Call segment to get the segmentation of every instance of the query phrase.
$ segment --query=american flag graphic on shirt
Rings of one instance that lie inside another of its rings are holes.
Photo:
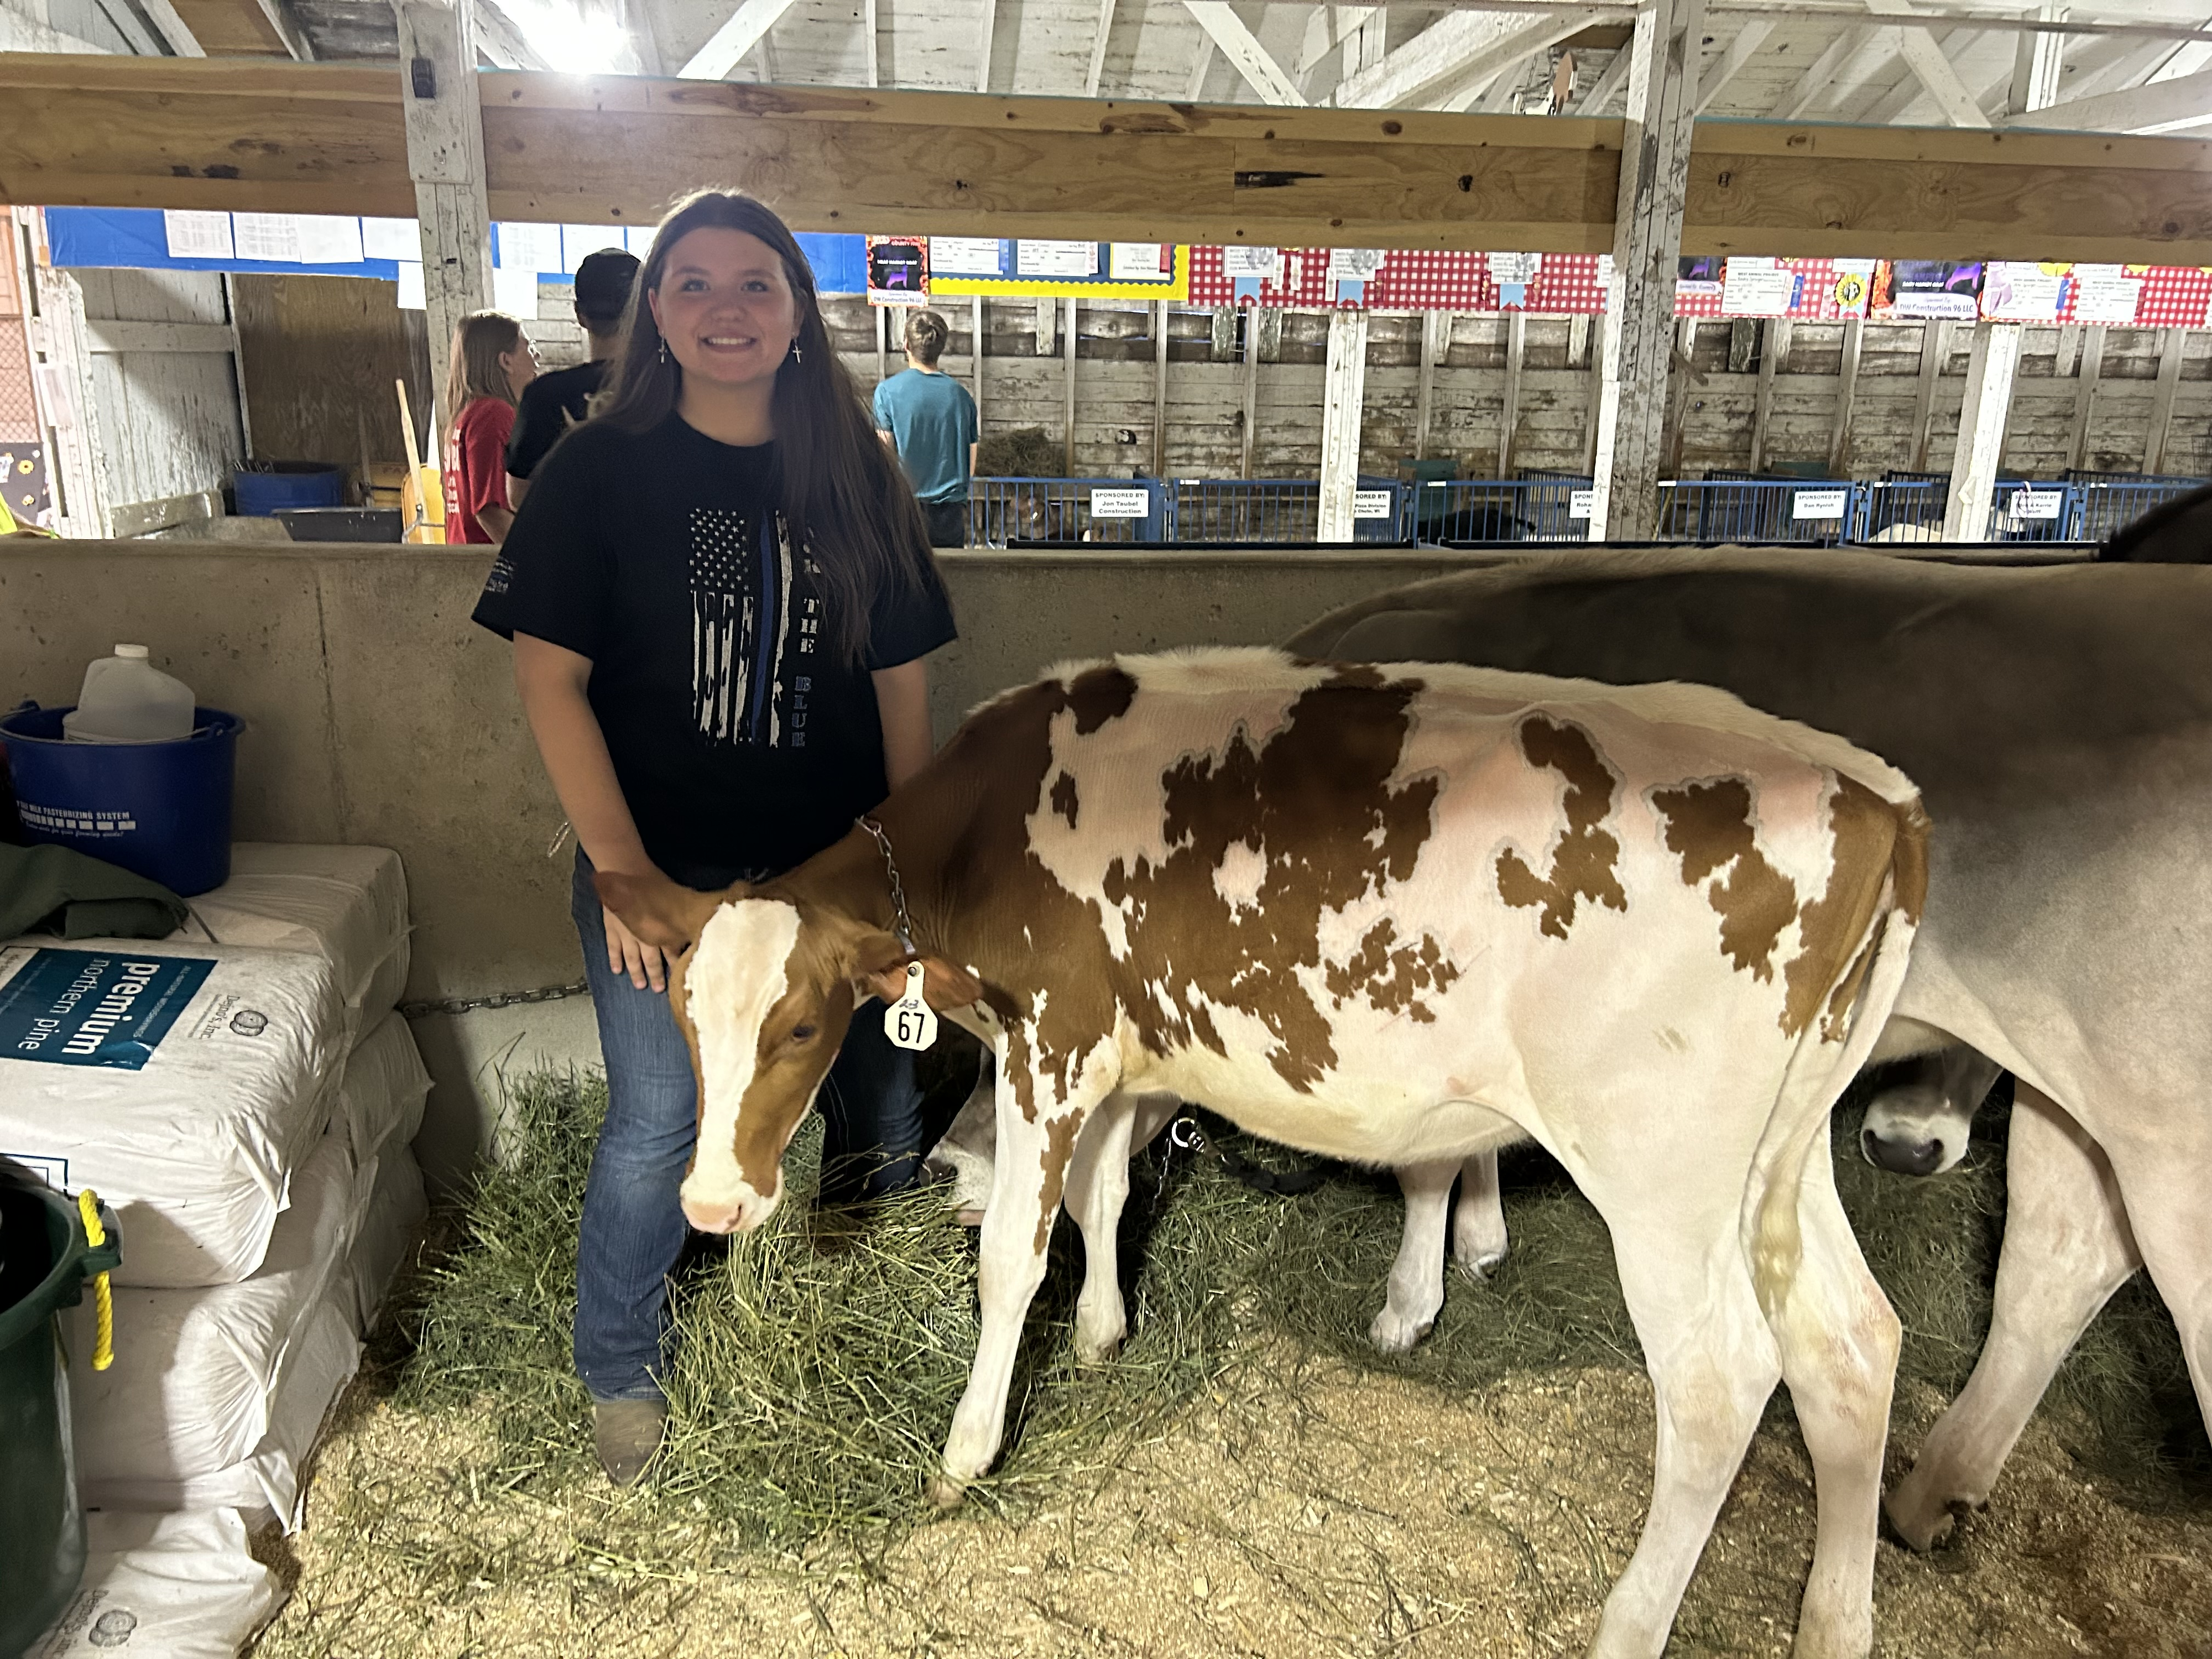
[[[691,541],[689,573],[693,615],[693,710],[696,732],[720,745],[796,749],[805,747],[811,674],[819,641],[823,606],[814,577],[820,568],[811,555],[795,556],[787,526],[779,514],[769,520],[727,509],[694,508],[690,515]],[[772,521],[773,535],[762,533]]]

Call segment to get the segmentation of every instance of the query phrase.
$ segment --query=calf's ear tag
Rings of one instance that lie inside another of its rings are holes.
[[[926,1002],[923,992],[926,973],[924,964],[917,960],[907,964],[905,989],[902,996],[885,1011],[884,1027],[888,1036],[894,1045],[914,1051],[926,1050],[934,1043],[938,1025],[937,1017]]]

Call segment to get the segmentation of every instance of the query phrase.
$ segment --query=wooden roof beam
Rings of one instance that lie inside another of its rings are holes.
[[[800,229],[1302,246],[1601,251],[1611,246],[1623,127],[1619,120],[1051,99],[484,71],[479,80],[490,216],[526,221],[645,224],[684,180],[725,178],[758,192]],[[1683,242],[1686,252],[2074,259],[2212,264],[2212,143],[2192,138],[1704,121],[1693,135]],[[0,54],[0,199],[19,204],[149,206],[406,216],[415,212],[397,66]]]
[[[789,9],[794,0],[744,0],[738,9],[677,72],[680,78],[721,81],[756,46]]]
[[[1991,124],[1977,99],[1967,88],[1926,25],[1905,25],[1900,27],[1901,52],[1909,67],[1948,122],[1954,126],[1988,128]],[[1896,19],[1915,15],[1909,0],[1864,0],[1869,12]]]
[[[1225,0],[1184,0],[1188,9],[1212,41],[1263,102],[1273,105],[1304,106],[1306,99]],[[1103,0],[1109,8],[1113,0]]]
[[[1332,100],[1340,107],[1383,108],[1413,105],[1477,73],[1479,61],[1489,60],[1494,69],[1528,50],[1516,44],[1499,56],[1495,52],[1501,42],[1517,40],[1530,26],[1510,15],[1462,11],[1447,15],[1410,40],[1387,53],[1380,64],[1342,80]]]
[[[1999,125],[2006,128],[2138,133],[2212,124],[2212,70],[2120,90],[2073,100],[2005,118]]]

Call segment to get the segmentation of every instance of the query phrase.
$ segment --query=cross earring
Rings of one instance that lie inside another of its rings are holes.
[[[795,339],[792,349],[792,356],[795,362],[803,362],[804,359],[803,346]]]
[[[669,362],[669,354],[665,337],[659,342],[658,351],[658,360],[660,364],[665,365]]]

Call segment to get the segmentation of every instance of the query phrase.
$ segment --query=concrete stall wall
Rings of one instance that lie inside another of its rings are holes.
[[[469,999],[571,982],[581,971],[568,911],[569,856],[547,857],[563,817],[541,771],[513,688],[507,647],[469,622],[489,559],[462,550],[42,541],[0,543],[0,699],[70,703],[87,662],[123,639],[148,642],[159,665],[191,684],[202,702],[242,714],[234,833],[240,839],[387,845],[405,860],[414,928],[409,1000]],[[1477,562],[1468,555],[1255,552],[1226,557],[975,552],[942,556],[963,637],[933,659],[933,705],[940,737],[975,703],[1062,659],[1188,644],[1265,642],[1364,593]],[[488,1070],[509,1052],[591,1062],[597,1048],[581,998],[495,1016],[418,1018],[416,1034],[440,1086],[422,1146],[426,1164],[450,1179],[487,1147],[497,1091]]]

